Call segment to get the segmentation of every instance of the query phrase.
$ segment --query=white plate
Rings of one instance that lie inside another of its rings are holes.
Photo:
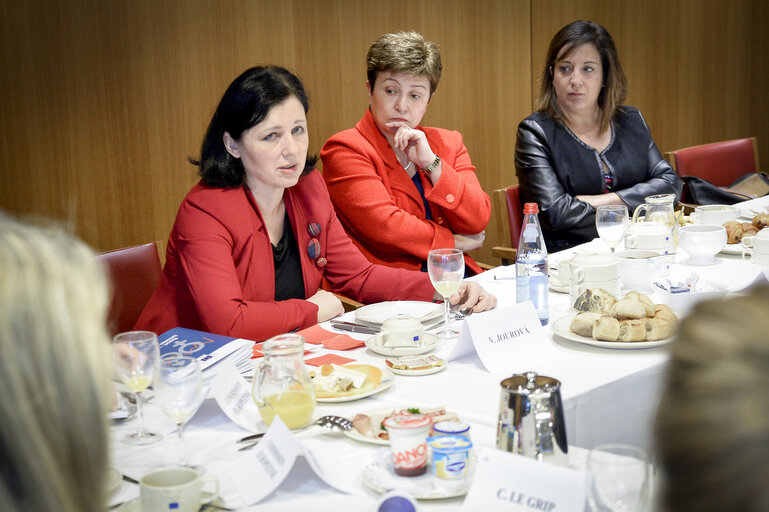
[[[386,356],[393,356],[398,357],[403,356],[424,354],[434,349],[437,345],[439,339],[436,335],[425,332],[423,335],[423,345],[416,347],[388,347],[378,346],[375,342],[377,337],[381,336],[381,333],[366,340],[365,344],[369,349],[378,354]]]
[[[440,317],[443,313],[443,305],[430,302],[414,301],[389,301],[363,306],[355,311],[355,317],[356,321],[379,326],[389,318],[400,315],[410,315],[415,317],[423,323],[428,323]]]
[[[393,368],[391,367],[389,368],[391,372],[398,375],[411,376],[421,376],[434,374],[444,370],[447,366],[446,361],[441,359],[443,362],[443,364],[439,366],[433,366],[429,368],[424,369],[410,370]]]
[[[390,368],[379,368],[382,372],[382,380],[379,385],[375,388],[359,394],[348,396],[329,398],[316,398],[316,402],[329,403],[348,402],[364,398],[380,392],[387,389],[392,386],[394,380],[394,376]]]
[[[570,314],[560,318],[551,324],[551,328],[554,333],[564,338],[588,345],[604,348],[623,350],[645,349],[657,347],[671,342],[673,338],[667,338],[662,340],[638,342],[620,342],[600,341],[585,337],[579,335],[570,331],[569,327],[572,320],[576,315]]]
[[[557,279],[559,278],[550,277],[548,280],[549,289],[554,292],[558,293],[569,294],[570,292],[568,284],[564,285]]]
[[[343,431],[344,435],[350,438],[361,442],[380,445],[385,445],[389,446],[389,440],[371,437],[362,434],[354,428],[348,431]],[[410,404],[385,407],[381,407],[376,409],[360,412],[363,414],[370,416],[387,416],[396,411],[415,407],[418,408],[421,406]]]
[[[726,254],[741,255],[743,251],[751,252],[753,248],[744,248],[741,243],[737,243],[733,244],[728,244],[719,252]]]
[[[137,498],[123,504],[123,505],[116,509],[119,512],[142,512],[141,498]],[[224,506],[224,504],[219,497],[212,502],[212,505]],[[204,498],[211,495],[203,491]],[[211,507],[211,510],[216,510],[215,507]]]
[[[394,488],[407,492],[416,499],[443,499],[462,496],[467,493],[474,475],[475,466],[474,459],[471,452],[469,462],[468,474],[466,478],[459,480],[440,479],[433,475],[429,462],[425,474],[412,477],[403,477],[396,474],[391,461],[390,448],[384,448],[377,451],[363,466],[361,475],[363,483],[376,493],[382,494]]]

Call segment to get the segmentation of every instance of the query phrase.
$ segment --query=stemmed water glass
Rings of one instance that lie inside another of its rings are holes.
[[[154,332],[146,331],[132,331],[118,334],[113,339],[113,357],[118,375],[126,386],[130,388],[136,395],[137,412],[139,423],[137,431],[124,437],[122,441],[127,444],[138,445],[145,445],[159,442],[163,437],[160,433],[147,431],[144,427],[142,393],[152,382],[155,366],[159,358],[159,348],[157,336]]]
[[[622,240],[628,227],[629,220],[629,216],[627,207],[623,205],[603,205],[597,207],[595,219],[596,226],[600,239],[608,245],[612,253],[614,252],[616,247]]]
[[[201,404],[202,400],[202,380],[200,362],[194,357],[171,354],[161,359],[157,367],[154,388],[162,410],[177,426],[178,437],[182,452],[181,461],[181,466],[188,466],[183,430],[184,425],[195,413]]]
[[[429,252],[427,263],[428,273],[431,281],[436,290],[444,298],[444,316],[445,328],[437,334],[444,339],[450,339],[457,336],[458,332],[450,328],[450,314],[449,299],[451,295],[457,291],[464,276],[464,255],[462,251],[458,249],[437,249]]]
[[[645,452],[641,449],[634,446],[622,444],[608,444],[597,446],[590,451],[588,458],[588,470],[591,479],[590,492],[590,499],[593,510],[603,512],[637,512],[642,510],[646,504],[650,491],[649,466]]]

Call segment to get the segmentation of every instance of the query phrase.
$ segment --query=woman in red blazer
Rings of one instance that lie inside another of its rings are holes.
[[[415,31],[382,35],[372,45],[367,54],[369,109],[355,127],[338,133],[329,139],[322,150],[323,173],[332,201],[342,223],[353,240],[370,261],[394,267],[424,270],[429,250],[440,248],[456,248],[467,252],[481,247],[490,214],[490,199],[482,189],[459,132],[419,126],[440,78],[442,68],[438,48]],[[469,256],[465,255],[466,268],[473,274],[482,270]]]
[[[270,66],[247,69],[227,89],[212,119],[202,145],[199,167],[202,179],[181,202],[168,244],[166,264],[157,288],[135,327],[161,332],[177,326],[257,340],[309,326],[343,313],[342,305],[335,295],[318,288],[324,276],[334,290],[363,302],[401,299],[430,300],[436,297],[427,275],[374,265],[367,261],[350,241],[338,221],[321,176],[313,167],[316,159],[308,156],[307,97],[299,79],[283,68]],[[453,304],[462,300],[479,311],[494,307],[496,300],[476,283],[466,283],[453,298]]]

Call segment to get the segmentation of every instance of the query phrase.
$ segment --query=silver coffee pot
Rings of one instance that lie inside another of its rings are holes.
[[[537,375],[534,371],[521,374],[516,374],[500,382],[501,396],[497,435],[497,448],[543,461],[564,465],[568,465],[568,452],[562,402],[560,395],[560,382],[553,378]]]

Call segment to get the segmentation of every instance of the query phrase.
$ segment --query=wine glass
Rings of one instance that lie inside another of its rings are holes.
[[[190,467],[187,461],[186,450],[183,433],[184,424],[195,414],[202,402],[202,380],[200,364],[196,358],[177,354],[170,354],[161,360],[157,366],[154,388],[162,410],[170,418],[176,423],[179,442],[182,450],[181,465]]]
[[[139,423],[137,431],[124,437],[122,441],[127,444],[136,445],[146,445],[158,442],[164,437],[159,433],[147,431],[144,427],[142,400],[141,394],[152,382],[155,365],[159,358],[159,348],[157,336],[154,332],[146,331],[131,331],[118,334],[113,338],[113,357],[118,375],[126,386],[130,388],[136,395],[137,412]]]
[[[444,339],[450,339],[457,336],[458,332],[450,328],[450,314],[449,299],[451,295],[457,291],[464,276],[464,255],[462,251],[458,249],[437,249],[429,252],[427,263],[428,273],[431,281],[436,290],[444,298],[444,320],[445,328],[437,334]]]
[[[616,247],[623,239],[628,226],[629,216],[627,207],[623,205],[603,205],[597,207],[595,219],[597,231],[601,240],[608,245],[612,253],[614,252]]]
[[[646,455],[644,451],[634,446],[622,444],[607,444],[597,446],[591,450],[588,456],[588,469],[591,480],[590,496],[593,510],[604,512],[636,512],[642,510],[648,498],[649,490],[649,467]]]

